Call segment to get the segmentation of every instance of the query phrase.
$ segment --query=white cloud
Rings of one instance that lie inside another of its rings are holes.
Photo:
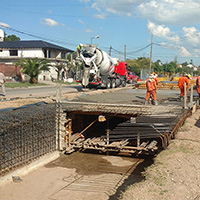
[[[93,16],[96,18],[103,19],[107,18],[106,17],[106,15],[104,14],[97,14]]]
[[[190,44],[193,44],[193,46],[197,46],[200,45],[200,32],[194,27],[190,27],[186,28],[188,27],[183,27],[184,34],[187,40]]]
[[[59,23],[54,20],[49,18],[45,18],[43,22],[41,23],[46,25],[49,26],[57,26],[58,24]]]
[[[80,18],[78,21],[80,22],[78,23],[85,24]]]
[[[101,13],[103,8],[107,13],[111,13],[122,16],[120,15],[132,16],[135,11],[135,7],[139,5],[139,3],[141,3],[146,1],[148,0],[94,0],[94,2],[91,7]]]
[[[99,8],[97,3],[93,3],[91,7],[92,8],[96,9],[98,12],[101,12],[101,9]]]
[[[86,3],[91,1],[89,0],[78,0],[81,2],[86,2]]]
[[[165,39],[171,42],[175,42],[177,43],[179,42],[179,38],[175,33],[171,32],[170,28],[168,27],[163,26],[165,25],[158,25],[154,23],[149,21],[147,25],[148,28],[152,34],[163,39]]]
[[[90,29],[86,29],[85,32],[94,32],[94,31]]]
[[[11,26],[5,23],[0,22],[0,27],[5,28],[9,28]]]
[[[105,12],[110,13],[117,15],[123,15],[130,16],[137,15],[138,17],[142,17],[149,20],[160,24],[171,25],[191,25],[199,23],[200,15],[200,0],[95,0],[91,1],[87,0],[80,0],[80,2],[92,2],[91,8],[95,9],[97,12],[101,13]]]
[[[138,13],[138,15],[142,16],[142,17],[158,23],[174,25],[189,25],[197,23],[199,23],[200,13],[199,11],[200,7],[200,1],[198,0],[178,0],[180,1],[174,0],[150,0],[150,1],[142,3],[137,7]]]
[[[188,51],[185,47],[181,46],[183,47],[180,47],[179,51],[181,56],[186,57],[190,57],[191,55],[190,51],[189,53]]]

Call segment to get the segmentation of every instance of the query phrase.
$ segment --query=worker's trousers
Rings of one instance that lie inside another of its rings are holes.
[[[147,91],[147,94],[145,100],[147,101],[149,99],[150,95],[151,93],[155,102],[157,100],[156,97],[156,91],[154,90],[152,91]]]
[[[197,91],[200,98],[200,86],[197,86]]]
[[[3,95],[6,95],[5,90],[5,88],[4,83],[0,83],[0,89]]]
[[[184,96],[184,88],[180,88],[180,94],[181,92],[180,96]],[[186,90],[186,95],[187,93],[187,88]]]

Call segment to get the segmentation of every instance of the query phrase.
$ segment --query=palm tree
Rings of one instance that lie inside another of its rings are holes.
[[[62,70],[65,70],[66,65],[63,63],[58,63],[54,66],[56,73],[57,71],[57,80],[61,79],[60,78],[60,74]]]
[[[23,73],[28,75],[30,78],[29,82],[33,84],[37,84],[37,79],[38,75],[42,72],[40,71],[46,70],[44,71],[49,71],[49,66],[51,66],[47,60],[45,59],[43,59],[39,60],[38,58],[34,58],[32,59],[28,58],[26,59],[22,59],[18,62],[16,62],[16,65],[18,65],[22,67],[22,71]]]

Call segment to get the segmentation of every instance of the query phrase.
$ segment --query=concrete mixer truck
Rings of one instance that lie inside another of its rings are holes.
[[[81,60],[83,61],[84,66],[82,72],[77,77],[76,81],[81,83],[83,87],[87,87],[89,88],[95,85],[95,86],[99,86],[102,88],[107,88],[107,89],[121,86],[124,87],[126,86],[126,80],[127,76],[126,65],[128,65],[124,62],[117,62],[117,59],[114,59],[109,56],[106,52],[101,50],[102,49],[97,48],[97,45],[89,44],[85,44],[83,49],[80,55]]]

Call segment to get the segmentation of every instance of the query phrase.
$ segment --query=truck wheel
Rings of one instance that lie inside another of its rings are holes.
[[[116,88],[116,83],[115,79],[112,79],[111,83],[111,87],[114,88]]]
[[[106,82],[106,88],[109,89],[111,88],[111,80],[109,78]]]
[[[122,83],[122,87],[126,87],[126,80],[123,80]]]

